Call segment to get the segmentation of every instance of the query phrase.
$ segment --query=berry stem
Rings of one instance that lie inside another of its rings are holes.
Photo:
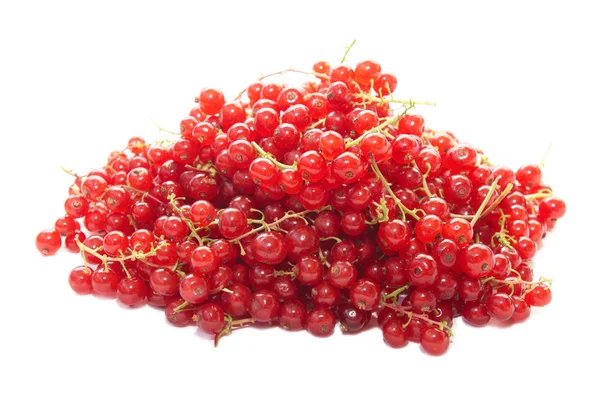
[[[395,138],[390,134],[386,132],[381,131],[382,129],[391,124],[394,124],[398,122],[401,116],[399,114],[398,116],[386,118],[381,124],[371,129],[366,131],[361,135],[357,138],[353,140],[346,143],[346,149],[356,145],[359,145],[363,138],[367,135],[374,132],[380,132],[384,135],[389,139]]]
[[[103,248],[101,247],[94,249],[85,246],[76,236],[75,241],[82,253],[86,252],[102,260],[102,264],[106,265],[107,262],[122,262],[128,260],[144,260],[149,256],[153,256],[156,254],[156,250],[162,246],[160,243],[156,248],[152,247],[150,251],[146,253],[139,252],[134,250],[132,250],[130,255],[126,256],[118,257],[110,257],[106,255],[102,255],[97,252]]]
[[[551,285],[554,279],[547,279],[544,277],[540,277],[539,281],[528,281],[522,280],[519,275],[519,278],[515,280],[499,279],[493,277],[489,277],[481,280],[482,285],[489,282],[504,284],[508,285],[523,284],[527,286],[533,286],[544,283]]]
[[[326,118],[323,118],[316,121],[316,122],[308,126],[306,130],[309,130],[321,125],[326,121]]]
[[[490,204],[481,214],[479,217],[484,217],[496,208],[505,197],[509,194],[513,187],[513,183],[509,183],[507,186],[498,197],[495,201]],[[469,220],[474,218],[474,215],[461,215],[452,213],[451,216],[453,218],[461,218]]]
[[[127,269],[124,261],[119,261],[119,262],[121,265],[126,274],[127,278],[130,279],[131,277],[130,273],[129,273],[128,269]]]
[[[419,105],[436,106],[436,102],[426,101],[415,101],[411,99],[405,100],[407,99],[393,99],[379,98],[381,97],[371,95],[367,93],[361,92],[362,93],[355,94],[354,97],[361,100],[365,101],[366,100],[374,102],[383,103],[397,103],[414,107],[415,105]]]
[[[435,321],[431,319],[427,316],[419,313],[413,312],[402,306],[388,303],[381,301],[380,306],[387,307],[395,311],[399,312],[408,316],[409,320],[407,324],[414,318],[421,320],[432,325],[437,326],[442,330],[447,332],[449,336],[452,336],[452,332],[450,328],[447,323]]]
[[[318,213],[325,210],[331,210],[331,206],[323,206],[325,207],[315,210],[306,210],[298,213],[292,212],[288,212],[280,218],[270,223],[266,224],[263,222],[261,222],[261,226],[247,232],[229,241],[239,243],[240,240],[246,237],[250,236],[259,232],[266,229],[270,229],[276,226],[280,223],[292,217],[301,217],[306,214],[313,212]]]
[[[395,299],[396,295],[397,296],[409,288],[410,286],[409,284],[405,284],[407,285],[398,288],[392,292],[384,296],[383,295],[383,300],[387,300],[391,298]]]
[[[188,301],[184,301],[183,303],[174,309],[174,312],[179,312],[183,310],[188,306],[191,304]]]
[[[128,185],[122,185],[121,187],[127,190],[131,190],[138,193],[142,194],[142,200],[146,198],[147,197],[161,204],[166,205],[166,203],[156,197],[145,191],[134,188]]]
[[[336,237],[324,237],[319,239],[322,241],[326,241],[331,240],[337,241],[335,242],[338,243],[342,241],[340,238]]]
[[[292,271],[279,270],[275,270],[273,274],[273,277],[288,276],[290,276],[291,279],[295,279],[296,277],[296,273]]]
[[[498,197],[498,198],[487,207],[481,215],[481,218],[485,216],[495,209],[501,202],[511,191],[513,187],[513,183],[509,183],[507,186]]]
[[[371,154],[371,163],[372,169],[376,175],[382,182],[387,191],[394,201],[399,208],[402,213],[402,220],[406,222],[406,214],[411,215],[415,220],[420,220],[415,210],[411,210],[407,208],[402,203],[392,190],[390,185],[385,178],[381,172],[373,156]]]
[[[552,147],[552,142],[550,142],[546,151],[542,158],[542,159],[539,164],[541,166],[539,167],[545,168],[545,162],[549,154]]]
[[[507,235],[507,231],[505,227],[506,219],[504,212],[500,209],[500,215],[499,220],[500,230],[492,235],[492,245],[494,245],[494,239],[496,239],[499,243],[512,249],[514,249],[511,243],[515,243],[516,241],[511,235]]]
[[[354,39],[349,46],[345,47],[346,50],[340,62],[340,65],[347,61],[347,57],[350,51],[355,44],[357,40],[355,39]]]
[[[231,334],[234,327],[232,326],[240,326],[239,328],[243,327],[244,324],[249,323],[254,323],[256,319],[252,318],[248,318],[236,320],[232,320],[232,318],[229,314],[225,314],[225,326],[220,332],[216,334],[214,341],[214,346],[217,347],[220,339],[224,336]]]
[[[430,172],[431,168],[431,167],[430,163],[426,163],[427,167],[427,171],[422,175],[422,183],[423,189],[427,197],[429,198],[433,197],[433,195],[429,189],[427,181],[427,178]],[[412,163],[415,168],[417,168],[417,164],[413,159]]]
[[[283,75],[286,73],[296,73],[308,75],[312,75],[323,80],[329,80],[329,76],[325,74],[318,73],[313,71],[305,71],[294,69],[287,69],[264,75],[257,79],[261,81],[267,78],[278,75]],[[243,89],[245,90],[240,91],[234,100],[239,100],[247,90],[247,88]]]
[[[251,142],[252,145],[261,157],[265,158],[271,161],[280,169],[296,169],[296,164],[291,165],[287,165],[280,162],[271,154],[263,150],[255,141]]]
[[[60,169],[64,172],[73,177],[78,178],[79,178],[79,175],[72,170],[74,169],[68,169],[62,166],[60,166]]]
[[[159,135],[161,132],[165,132],[174,135],[181,135],[180,133],[170,130],[166,129],[162,127],[157,123],[153,120],[151,120],[154,125],[158,128],[159,132]]]
[[[208,172],[213,178],[218,172],[213,163],[211,162],[207,162],[209,163],[202,164],[198,167],[188,164],[187,163],[184,167],[190,170],[207,173],[205,172]]]
[[[199,245],[203,246],[203,239],[199,235],[196,229],[195,225],[190,219],[186,218],[180,208],[176,204],[174,195],[170,195],[169,197],[171,205],[173,209],[186,224],[191,231],[190,235],[195,238]]]
[[[533,194],[525,195],[525,199],[529,201],[530,200],[547,198],[552,196],[555,194],[550,190],[545,188],[538,191],[539,192]]]
[[[472,227],[474,227],[476,223],[481,216],[484,210],[495,190],[498,184],[499,178],[496,178],[493,182],[489,189],[487,194],[482,203],[479,207],[476,213],[473,217],[470,223]]]

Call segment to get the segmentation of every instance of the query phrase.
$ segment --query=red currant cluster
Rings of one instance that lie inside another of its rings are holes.
[[[384,72],[376,61],[366,60],[352,68],[343,63],[334,68],[322,61],[315,64],[307,82],[296,86],[270,82],[267,76],[252,84],[232,101],[226,101],[220,90],[204,88],[174,140],[149,145],[140,137],[131,138],[125,150],[111,153],[106,166],[76,177],[64,206],[66,214],[55,222],[54,230],[40,232],[35,243],[44,255],[54,254],[63,242],[68,250],[81,253],[84,263],[71,271],[68,282],[76,293],[114,294],[121,303],[132,306],[147,304],[164,308],[167,320],[176,327],[195,324],[218,339],[243,325],[266,321],[288,330],[305,329],[316,336],[329,336],[338,321],[343,332],[359,332],[375,315],[386,342],[394,348],[418,341],[426,352],[437,356],[448,349],[453,318],[460,316],[471,325],[482,326],[493,320],[521,322],[529,316],[531,306],[544,306],[551,301],[550,280],[534,281],[530,263],[546,233],[565,212],[565,205],[543,181],[539,165],[526,165],[516,170],[491,164],[479,149],[458,140],[451,132],[428,129],[420,115],[408,113],[418,102],[393,98],[397,83],[395,75]],[[290,69],[269,76],[300,72]]]

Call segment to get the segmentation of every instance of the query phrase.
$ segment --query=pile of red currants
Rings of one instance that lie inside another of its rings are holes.
[[[565,213],[565,205],[542,180],[541,166],[530,164],[516,170],[491,164],[480,150],[457,139],[451,132],[429,129],[420,115],[410,112],[419,102],[394,98],[398,79],[373,60],[361,61],[353,68],[343,62],[334,68],[324,61],[314,64],[312,71],[287,70],[266,76],[248,86],[233,101],[226,101],[220,89],[204,88],[178,131],[172,139],[149,145],[140,137],[130,138],[125,150],[110,153],[106,165],[74,179],[64,206],[66,214],[56,220],[53,230],[40,232],[35,242],[42,255],[55,254],[62,244],[71,252],[80,252],[84,262],[69,273],[69,284],[75,292],[114,295],[120,303],[134,307],[147,304],[164,309],[167,321],[176,326],[195,325],[214,336],[215,344],[234,329],[253,324],[270,323],[288,330],[306,330],[317,336],[329,336],[338,321],[342,332],[355,332],[378,323],[386,343],[395,348],[417,341],[428,354],[439,355],[448,350],[453,318],[460,316],[471,325],[484,326],[492,319],[517,323],[529,318],[531,306],[546,306],[551,300],[550,279],[535,280],[530,262],[545,235]],[[289,73],[308,77],[298,85],[285,85],[270,80]]]

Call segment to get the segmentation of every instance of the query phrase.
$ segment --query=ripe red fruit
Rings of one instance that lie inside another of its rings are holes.
[[[74,291],[79,294],[87,294],[93,292],[92,281],[92,276],[93,270],[90,269],[83,266],[78,266],[70,272],[68,280],[69,284]]]
[[[224,328],[225,324],[225,314],[222,307],[215,303],[211,302],[207,302],[200,306],[196,315],[197,317],[197,324],[200,329],[207,333],[212,334],[217,334]]]
[[[125,277],[119,283],[117,289],[117,299],[124,304],[130,306],[137,306],[143,304],[146,299],[148,288],[144,280],[138,277]]]
[[[334,314],[330,310],[321,307],[317,307],[310,311],[307,316],[307,321],[306,326],[308,331],[312,334],[319,337],[326,337],[332,334],[334,330],[335,326],[336,319]]]
[[[530,316],[532,306],[546,306],[553,296],[545,280],[535,281],[530,261],[545,237],[566,212],[566,205],[542,179],[541,166],[529,163],[516,170],[491,164],[483,151],[462,141],[451,132],[430,129],[421,115],[405,113],[415,105],[390,97],[397,87],[396,75],[383,71],[376,60],[363,60],[353,67],[316,62],[308,80],[290,85],[291,80],[253,82],[232,101],[212,86],[202,89],[192,108],[183,111],[179,137],[168,143],[149,144],[142,137],[131,137],[108,156],[102,166],[83,176],[75,176],[53,230],[39,232],[35,245],[44,256],[56,253],[63,242],[70,252],[80,252],[85,263],[69,272],[69,284],[76,293],[96,293],[116,297],[121,304],[164,307],[167,321],[179,328],[194,323],[218,340],[235,329],[257,322],[275,322],[287,330],[305,329],[318,336],[329,336],[339,319],[342,332],[358,332],[368,325],[375,310],[386,343],[395,348],[418,341],[425,352],[438,356],[448,349],[453,318],[460,316],[472,326],[484,326],[492,319],[521,323]],[[288,69],[269,76],[300,72]]]
[[[488,246],[481,244],[472,244],[466,249],[460,252],[459,261],[462,271],[470,277],[477,278],[487,277],[491,274],[495,264],[495,260],[493,252]]]
[[[421,332],[420,338],[420,342],[422,347],[424,351],[431,355],[436,356],[442,355],[446,352],[449,347],[449,338],[447,333],[443,331],[436,327],[431,327]]]
[[[208,281],[205,277],[201,275],[189,274],[183,278],[179,284],[179,295],[186,301],[193,304],[199,304],[205,301],[209,295],[210,286]]]
[[[487,299],[486,303],[486,307],[490,315],[498,320],[502,321],[509,320],[513,316],[515,309],[514,303],[510,296],[501,293],[497,293],[492,295]]]
[[[225,103],[225,99],[223,93],[219,89],[209,88],[205,88],[200,92],[199,101],[199,105],[200,109],[204,114],[209,115],[217,114],[221,109]]]
[[[408,340],[406,339],[405,330],[402,323],[397,319],[391,318],[383,325],[382,329],[383,333],[384,341],[393,348],[400,348],[405,346],[408,344]]]
[[[61,240],[60,233],[56,231],[44,230],[37,235],[36,240],[36,247],[42,254],[46,256],[55,254],[61,246]]]
[[[355,307],[361,310],[371,311],[377,307],[380,299],[381,291],[378,285],[370,279],[361,278],[350,287],[350,300]]]
[[[525,294],[524,300],[531,306],[542,307],[547,305],[551,302],[552,298],[552,293],[550,288],[546,284],[541,283],[534,286],[530,291]]]
[[[275,294],[268,290],[260,290],[254,293],[250,301],[250,314],[256,321],[263,322],[268,322],[274,319],[278,314],[280,305]]]

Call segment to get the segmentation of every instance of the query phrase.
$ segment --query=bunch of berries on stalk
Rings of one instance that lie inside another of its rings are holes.
[[[361,61],[352,68],[343,61],[337,67],[321,60],[309,71],[286,70],[263,77],[228,102],[218,88],[204,88],[173,139],[151,144],[139,137],[130,138],[125,150],[110,153],[106,165],[75,179],[64,205],[65,214],[57,219],[53,230],[40,232],[35,242],[42,255],[53,255],[62,245],[71,252],[80,252],[84,262],[70,272],[68,282],[75,293],[113,294],[120,303],[132,306],[148,305],[163,308],[168,322],[177,327],[195,325],[214,336],[215,342],[239,327],[264,324],[278,325],[285,330],[306,330],[316,336],[331,336],[338,321],[341,332],[357,332],[376,321],[387,344],[395,349],[416,341],[428,354],[439,355],[449,348],[453,319],[460,316],[472,326],[484,326],[492,319],[517,323],[529,318],[531,306],[542,307],[551,301],[550,279],[535,280],[531,261],[546,234],[565,213],[565,205],[542,180],[541,166],[528,163],[515,171],[507,167],[492,165],[479,149],[460,141],[452,132],[431,130],[414,110],[416,105],[430,103],[394,98],[398,79],[373,60]],[[290,86],[281,83],[281,76],[307,76],[302,84]]]

